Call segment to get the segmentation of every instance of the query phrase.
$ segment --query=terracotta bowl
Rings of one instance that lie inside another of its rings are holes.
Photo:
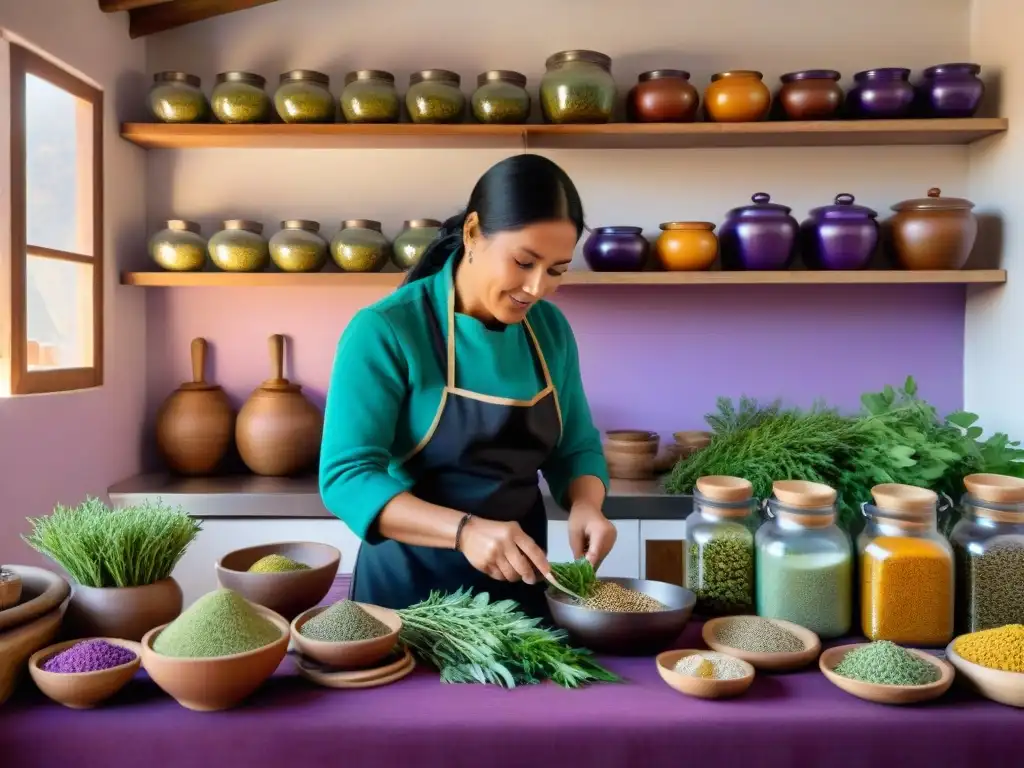
[[[113,645],[117,645],[136,653],[135,659],[122,665],[99,671],[79,673],[60,673],[44,671],[43,665],[47,660],[64,650],[86,640],[73,640],[55,644],[34,653],[29,660],[29,672],[37,687],[49,698],[71,709],[86,709],[94,707],[113,696],[129,682],[141,666],[141,645],[136,642],[113,638],[87,638],[87,640],[104,640]]]
[[[699,698],[710,699],[731,698],[744,693],[753,683],[755,676],[755,668],[747,662],[739,660],[747,670],[747,674],[739,678],[718,680],[694,677],[674,671],[675,665],[683,658],[703,651],[692,649],[666,651],[656,656],[656,664],[659,675],[672,688],[684,694]]]
[[[954,679],[954,671],[950,664],[936,657],[916,649],[906,649],[936,666],[940,670],[941,676],[938,681],[927,685],[913,686],[876,684],[853,680],[836,674],[834,670],[848,653],[867,644],[862,643],[833,647],[822,653],[819,662],[819,668],[828,680],[841,689],[859,698],[878,703],[894,705],[911,704],[932,700],[942,695],[948,690]]]
[[[220,586],[236,591],[251,602],[268,608],[290,621],[304,611],[318,604],[329,592],[341,563],[341,552],[331,545],[317,542],[282,542],[238,549],[227,554],[215,565]],[[278,554],[309,566],[308,570],[274,573],[249,573],[247,569],[262,558],[273,554]]]
[[[606,440],[604,444],[604,453],[608,467],[610,477],[618,479],[633,479],[639,480],[652,478],[658,467],[657,457],[659,445],[659,437],[657,433],[640,430],[611,430],[606,433]]]
[[[70,585],[62,576],[45,569],[28,566],[11,565],[4,568],[21,577],[22,584],[20,601],[16,606],[0,611],[0,632],[24,625],[54,610],[70,595]]]
[[[710,444],[712,437],[712,433],[707,431],[683,431],[673,433],[674,442],[685,457],[697,451],[706,447]]]
[[[115,637],[138,642],[153,627],[169,623],[180,615],[183,605],[183,594],[180,586],[174,578],[168,578],[144,586],[99,588],[74,585],[66,613],[64,625],[64,636],[70,638],[101,637]]]
[[[402,625],[401,617],[393,610],[365,603],[356,603],[392,630],[388,635],[366,640],[342,642],[330,642],[311,639],[303,636],[300,630],[305,623],[325,610],[326,606],[313,608],[304,612],[294,619],[291,624],[291,635],[293,643],[300,653],[325,666],[340,670],[346,670],[368,668],[387,656],[397,644]]]
[[[259,605],[254,605],[256,610],[275,624],[281,632],[280,638],[274,642],[256,650],[221,657],[203,658],[179,658],[162,655],[153,650],[153,642],[166,625],[151,629],[142,640],[142,664],[152,680],[185,708],[196,711],[215,711],[227,709],[237,705],[254,692],[272,675],[286,655],[290,638],[289,624],[283,617]]]
[[[948,660],[967,684],[971,688],[987,699],[1012,707],[1024,708],[1024,673],[1010,672],[988,668],[969,661],[960,656],[954,649],[954,643],[950,643],[945,652]]]
[[[821,652],[821,643],[817,634],[799,625],[787,621],[775,619],[767,619],[778,626],[791,632],[803,642],[805,647],[802,651],[779,653],[757,653],[727,646],[717,640],[717,633],[724,624],[739,617],[729,617],[714,618],[706,622],[702,629],[702,639],[713,650],[733,656],[749,663],[757,669],[765,671],[786,671],[802,668],[814,662]]]

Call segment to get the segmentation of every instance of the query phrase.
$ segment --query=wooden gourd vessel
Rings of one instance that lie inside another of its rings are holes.
[[[284,336],[276,334],[269,337],[272,377],[255,390],[239,412],[236,427],[236,442],[241,459],[251,471],[261,476],[290,476],[311,469],[318,460],[323,427],[323,414],[301,392],[302,387],[283,377],[284,361]]]

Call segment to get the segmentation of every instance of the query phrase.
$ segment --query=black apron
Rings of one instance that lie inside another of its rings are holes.
[[[409,491],[421,500],[490,520],[515,521],[546,553],[547,547],[547,517],[538,484],[538,471],[557,445],[561,435],[561,415],[556,392],[543,354],[528,320],[523,323],[544,388],[529,402],[491,396],[457,388],[455,372],[455,290],[449,283],[446,335],[427,292],[423,296],[423,306],[436,357],[447,382],[430,431],[402,464],[415,483]],[[353,599],[398,610],[427,599],[431,591],[453,592],[462,587],[490,593],[492,600],[513,599],[531,616],[549,617],[542,580],[536,585],[495,580],[475,569],[460,551],[423,547],[387,540],[374,544],[361,544],[354,569],[351,591]]]

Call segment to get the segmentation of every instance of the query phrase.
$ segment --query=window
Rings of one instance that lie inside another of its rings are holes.
[[[10,394],[15,395],[66,391],[101,386],[103,379],[103,319],[102,92],[27,48],[9,43],[10,148],[9,353]]]

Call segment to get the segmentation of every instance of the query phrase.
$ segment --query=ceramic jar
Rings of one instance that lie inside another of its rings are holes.
[[[199,77],[182,72],[166,71],[154,74],[154,81],[148,92],[147,100],[150,111],[158,121],[169,123],[191,123],[207,121],[209,114],[209,104],[201,89],[201,81]]]
[[[413,123],[458,123],[462,121],[465,110],[466,99],[460,88],[461,78],[456,72],[440,69],[431,69],[413,73],[410,78],[410,86],[406,94],[405,100],[410,119]]]
[[[594,271],[620,272],[625,271],[642,271],[646,265],[650,250],[650,244],[642,233],[642,228],[629,226],[609,226],[595,228],[584,243],[583,254],[588,265]]]
[[[971,63],[952,63],[929,67],[923,73],[923,77],[916,89],[918,110],[923,116],[938,118],[968,118],[973,116],[978,109],[985,92],[985,86],[979,76],[981,69],[979,65]]]
[[[373,220],[357,220],[345,220],[340,230],[332,240],[330,248],[333,259],[339,268],[347,272],[379,272],[387,262],[389,255],[389,244],[382,232],[381,223]]]
[[[328,248],[326,240],[319,234],[320,226],[318,222],[305,220],[286,220],[281,222],[281,229],[270,238],[269,243],[270,256],[274,264],[283,272],[319,272],[326,264]]]
[[[271,100],[264,89],[266,82],[265,78],[257,74],[238,71],[219,73],[210,99],[214,115],[223,123],[264,123],[269,120],[272,110]]]
[[[274,104],[278,115],[284,123],[334,123],[336,111],[334,99],[329,89],[329,76],[312,70],[292,70],[281,75],[279,85],[274,96]]]
[[[199,223],[183,220],[168,220],[165,224],[165,228],[153,235],[148,244],[149,252],[154,262],[163,269],[170,271],[201,271],[206,263],[207,249],[207,240],[200,234],[201,230]]]
[[[171,622],[180,615],[183,605],[183,593],[176,579],[168,578],[144,586],[100,588],[75,584],[64,615],[62,632],[67,639],[110,637],[138,642],[150,629]]]
[[[698,271],[710,269],[718,255],[718,240],[714,232],[715,224],[708,222],[667,222],[660,225],[662,232],[655,242],[655,251],[658,259],[664,269],[670,271]]]
[[[712,80],[705,92],[704,107],[708,120],[716,122],[751,122],[763,120],[768,114],[771,103],[771,95],[769,89],[763,82],[763,76],[760,72],[748,70],[738,70],[713,74]]]
[[[690,73],[682,70],[669,69],[646,71],[639,75],[637,84],[629,91],[627,98],[627,113],[630,120],[636,122],[694,122],[699,104],[699,93],[690,81]]]
[[[608,123],[612,117],[616,96],[616,85],[611,73],[612,60],[609,56],[595,51],[583,50],[569,50],[554,54],[546,60],[546,71],[540,83],[540,98],[543,117],[547,122],[558,124],[583,123]]]
[[[790,214],[791,208],[771,202],[767,193],[756,193],[751,197],[753,204],[736,208],[729,211],[719,233],[719,240],[724,268],[732,270],[785,270],[792,264],[797,252],[799,224]]]
[[[213,235],[208,242],[208,251],[212,262],[221,270],[236,272],[255,272],[264,270],[269,262],[269,249],[267,240],[263,235],[263,225],[257,222],[244,220],[225,220],[223,224],[223,229]]]
[[[892,255],[902,268],[914,270],[957,270],[964,267],[974,246],[978,230],[977,218],[973,212],[974,204],[966,199],[941,197],[941,189],[931,188],[926,198],[903,201],[891,207],[896,213],[889,221]]]
[[[531,99],[526,89],[527,80],[526,76],[518,72],[503,70],[492,70],[478,75],[478,86],[471,98],[471,110],[476,122],[491,124],[522,124],[527,122],[530,113]]]
[[[784,74],[781,78],[782,86],[779,91],[776,100],[783,114],[790,120],[826,120],[835,118],[843,103],[844,93],[838,82],[841,76],[839,72],[832,70],[808,70]]]
[[[910,70],[903,68],[882,68],[855,73],[855,86],[847,93],[846,110],[849,117],[855,119],[896,119],[909,117],[914,100],[914,87],[909,83]]]
[[[404,222],[403,230],[395,239],[392,244],[392,262],[401,270],[408,270],[419,261],[427,247],[434,241],[443,223],[433,219],[416,219]]]
[[[401,101],[395,87],[395,78],[391,73],[379,70],[358,70],[346,74],[345,85],[340,97],[341,108],[344,119],[350,123],[392,123],[400,121]]]
[[[813,269],[842,270],[859,270],[867,267],[878,245],[880,229],[877,220],[877,212],[867,207],[856,205],[854,195],[840,194],[835,197],[833,205],[816,208],[810,211],[809,216],[801,225],[800,251],[807,266]]]

